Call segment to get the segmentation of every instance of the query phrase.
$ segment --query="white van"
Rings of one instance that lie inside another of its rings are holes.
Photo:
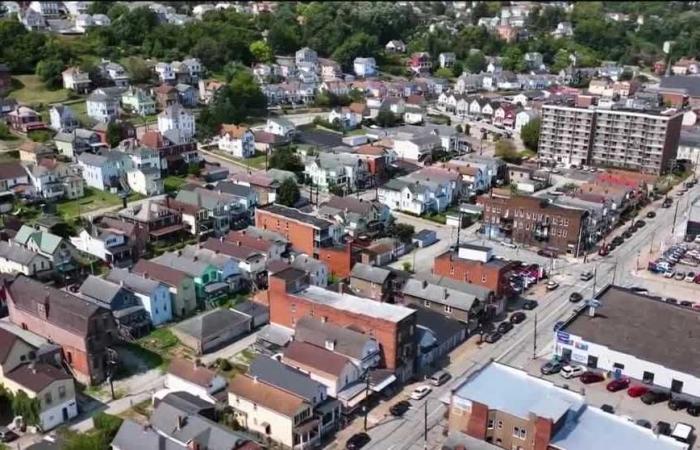
[[[439,386],[443,384],[448,381],[451,377],[451,376],[447,371],[441,370],[440,370],[431,375],[428,380],[430,381],[430,383],[436,386]]]

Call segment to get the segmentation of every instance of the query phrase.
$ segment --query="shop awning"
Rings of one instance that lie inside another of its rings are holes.
[[[375,384],[373,383],[370,384],[370,388],[375,392],[380,392],[385,388],[395,381],[397,379],[395,375],[392,374],[387,377],[379,382]]]

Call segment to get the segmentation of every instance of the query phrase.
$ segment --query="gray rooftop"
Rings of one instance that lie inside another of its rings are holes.
[[[154,280],[145,278],[139,275],[131,273],[126,269],[121,269],[115,268],[108,273],[105,277],[106,280],[116,283],[123,282],[125,287],[137,293],[149,296],[153,294],[154,292],[161,284]]]
[[[308,272],[314,271],[326,266],[325,264],[319,260],[316,259],[304,254],[295,257],[291,264],[292,267],[301,270]]]
[[[0,241],[0,257],[23,265],[29,265],[33,259],[38,257],[47,262],[46,270],[49,268],[48,259],[43,256],[33,252],[18,245],[12,245],[6,241]]]
[[[690,97],[696,97],[700,96],[700,77],[694,76],[677,75],[677,76],[662,77],[658,86],[662,89],[680,89],[685,90]]]
[[[151,427],[146,427],[128,419],[123,422],[111,444],[113,448],[117,448],[121,450],[186,450],[187,446],[178,443],[160,434]]]
[[[475,295],[424,281],[412,278],[407,281],[403,288],[403,294],[417,299],[450,306],[465,311],[470,311],[477,299]]]
[[[383,284],[392,273],[388,270],[383,268],[360,263],[358,263],[353,266],[351,273],[351,277],[380,284]]]
[[[325,392],[326,388],[323,384],[311,379],[308,375],[287,365],[280,362],[275,359],[260,355],[251,363],[248,370],[250,375],[279,388],[297,395],[310,403],[315,405],[321,401],[319,397],[321,391]]]
[[[120,285],[106,280],[93,275],[90,275],[79,288],[79,292],[83,295],[106,304],[110,306],[114,299],[119,293],[121,289]]]
[[[294,220],[311,225],[317,228],[322,229],[332,226],[333,223],[327,220],[308,214],[304,213],[297,209],[275,204],[262,208],[260,210],[285,217]]]
[[[326,341],[330,340],[334,341],[335,346],[334,351],[349,358],[360,360],[363,358],[363,350],[369,341],[373,340],[373,338],[362,333],[350,329],[326,322],[321,321],[308,316],[304,316],[296,322],[294,339],[301,342],[306,342],[321,347],[325,347]]]
[[[309,286],[295,294],[309,300],[314,303],[327,305],[333,308],[343,310],[352,313],[376,318],[394,322],[398,322],[414,314],[414,310],[403,306],[379,302],[347,294],[342,294],[324,289],[316,286]]]
[[[175,326],[180,332],[194,337],[197,339],[205,341],[212,337],[214,337],[227,331],[231,328],[236,328],[243,322],[250,321],[250,317],[244,314],[229,309],[219,308],[198,315],[179,323]]]
[[[194,258],[172,252],[173,253],[165,253],[158,257],[152,259],[151,261],[186,273],[191,276],[196,277],[200,277],[207,269],[209,265],[203,261],[194,260]]]
[[[430,273],[417,273],[413,275],[413,279],[423,280],[436,285],[449,288],[455,290],[474,295],[479,301],[485,302],[493,291],[487,288],[474,284],[452,279],[452,278],[442,276],[438,276]]]

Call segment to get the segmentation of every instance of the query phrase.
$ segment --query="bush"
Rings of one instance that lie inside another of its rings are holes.
[[[123,423],[123,419],[119,417],[102,412],[100,412],[93,416],[93,422],[96,429],[100,431],[111,441],[114,437]]]

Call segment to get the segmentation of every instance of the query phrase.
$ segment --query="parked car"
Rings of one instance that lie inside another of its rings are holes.
[[[518,324],[522,322],[526,319],[526,314],[522,312],[514,312],[510,317],[510,322],[514,324]]]
[[[638,425],[648,429],[651,429],[652,427],[652,423],[649,421],[645,419],[638,419],[635,423]]]
[[[693,403],[687,407],[687,413],[690,415],[695,417],[700,416],[700,403]]]
[[[678,300],[674,298],[670,298],[670,297],[665,299],[665,302],[671,304],[677,304],[678,302]]]
[[[647,218],[651,218],[650,219],[655,217],[656,215],[657,214],[653,211],[649,211],[646,215]]]
[[[685,279],[685,273],[681,271],[677,272],[676,273],[674,276],[674,279],[681,281]]]
[[[625,240],[621,237],[619,236],[615,236],[617,237],[613,238],[612,243],[617,246],[621,245],[624,241]]]
[[[540,368],[540,372],[544,375],[549,375],[557,373],[561,371],[562,367],[562,363],[558,361],[548,361]]]
[[[392,416],[399,417],[403,415],[409,408],[410,410],[410,402],[406,401],[407,400],[403,400],[398,402],[390,407],[390,412]]]
[[[584,373],[585,369],[581,366],[575,365],[566,365],[561,369],[560,374],[563,378],[568,379],[577,377]]]
[[[432,384],[436,386],[439,386],[443,384],[448,381],[451,377],[450,373],[444,370],[439,370],[431,375],[428,379],[431,383]]]
[[[546,285],[546,289],[549,291],[551,291],[556,289],[560,286],[559,285],[557,282],[553,281],[548,281]]]
[[[639,385],[635,385],[628,388],[627,391],[628,396],[635,398],[640,397],[649,392],[649,388],[647,386]]]
[[[537,255],[552,258],[557,258],[557,252],[553,250],[547,249],[541,249],[537,251]]]
[[[665,272],[664,271],[663,276],[666,278],[673,278],[675,274],[676,273],[672,270],[669,270]]]
[[[493,332],[488,334],[487,334],[484,339],[487,343],[491,344],[497,342],[502,336],[502,334],[498,332]]]
[[[670,436],[671,432],[672,432],[671,425],[668,423],[664,421],[658,421],[655,427],[654,428],[654,432],[658,434],[666,436]]]
[[[648,405],[651,405],[669,400],[670,396],[668,392],[654,390],[650,390],[642,395],[641,398],[642,402]]]
[[[553,327],[553,331],[557,331],[562,328],[565,323],[564,321],[557,321]]]
[[[594,276],[594,273],[590,271],[588,271],[580,274],[580,279],[583,281],[587,281],[591,280]]]
[[[606,378],[601,374],[596,372],[591,371],[587,371],[580,375],[580,381],[585,384],[590,384],[602,381]]]
[[[418,400],[422,399],[423,398],[429,394],[432,390],[430,386],[426,385],[420,385],[413,390],[410,395],[411,399]]]
[[[634,223],[634,227],[638,229],[644,227],[646,224],[647,223],[643,220],[638,220]]]
[[[624,239],[628,239],[632,237],[634,229],[628,229],[623,232],[622,236]]]
[[[528,310],[532,310],[536,308],[538,306],[538,302],[534,300],[525,300],[523,303],[523,309]]]
[[[583,298],[582,294],[578,293],[579,292],[575,292],[570,295],[569,300],[570,302],[575,303],[580,302]]]
[[[601,410],[608,413],[613,414],[614,414],[614,407],[608,404],[604,404],[601,406]]]
[[[621,379],[616,379],[611,381],[607,384],[606,389],[611,392],[615,392],[628,388],[630,382],[629,378],[619,378]]]
[[[350,437],[346,443],[346,450],[356,450],[361,448],[371,441],[370,437],[367,433],[361,432],[357,433]]]
[[[694,303],[690,301],[684,300],[685,301],[680,301],[680,303],[679,304],[684,307],[693,307]]]
[[[505,247],[513,249],[517,248],[517,245],[513,243],[505,241],[501,241],[500,244]]]
[[[15,440],[19,437],[16,433],[8,428],[3,426],[4,427],[0,427],[0,442],[7,443],[11,442]]]
[[[668,408],[675,411],[688,408],[691,404],[690,401],[681,398],[675,397],[676,398],[671,398],[668,402]]]
[[[688,272],[684,280],[687,282],[693,282],[695,278],[696,274],[693,272]]]
[[[514,326],[512,322],[507,321],[503,321],[505,322],[500,323],[497,328],[497,332],[501,334],[504,334],[511,330]]]

